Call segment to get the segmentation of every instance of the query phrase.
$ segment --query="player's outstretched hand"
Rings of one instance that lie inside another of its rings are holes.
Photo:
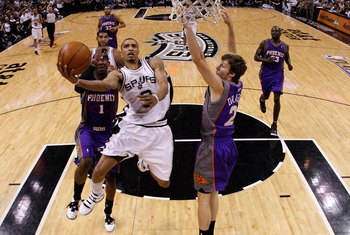
[[[221,6],[220,7],[221,13],[224,23],[229,25],[230,24],[232,23],[231,18],[228,11],[225,7]]]
[[[63,65],[61,62],[57,62],[57,66],[58,70],[61,74],[63,77],[69,81],[74,84],[75,83],[79,80],[78,79],[74,74],[73,76],[74,72],[74,69],[73,69],[69,71],[67,65]]]

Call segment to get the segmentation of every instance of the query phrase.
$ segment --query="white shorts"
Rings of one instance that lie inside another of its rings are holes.
[[[173,142],[173,136],[169,126],[157,127],[143,127],[123,121],[119,123],[120,131],[116,134],[112,135],[107,143],[105,148],[101,153],[107,156],[132,156],[137,155],[147,164],[150,171],[158,178],[165,181],[169,181],[172,168],[173,156],[173,151],[174,147]]]
[[[33,39],[41,39],[42,37],[42,29],[40,28],[32,28],[32,35]]]

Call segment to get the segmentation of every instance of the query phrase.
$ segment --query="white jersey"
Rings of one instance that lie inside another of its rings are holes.
[[[133,70],[126,67],[121,68],[120,70],[123,75],[123,85],[120,91],[121,96],[128,105],[124,109],[126,116],[122,119],[130,123],[142,125],[157,125],[157,123],[164,123],[164,119],[167,112],[170,106],[170,86],[168,83],[168,93],[164,99],[159,102],[152,108],[148,112],[144,113],[137,113],[142,108],[143,104],[138,100],[137,96],[141,94],[151,93],[153,94],[157,92],[159,88],[158,84],[155,77],[154,71],[146,60],[147,59],[140,59],[141,66],[137,69]]]
[[[109,46],[108,55],[109,61],[112,66],[117,69],[117,67],[114,56],[114,48]],[[92,58],[91,58],[92,60],[96,52],[96,48],[93,48],[91,51]]]
[[[40,22],[40,16],[38,13],[35,17],[34,13],[31,17],[31,27],[34,29],[42,29],[42,24]]]

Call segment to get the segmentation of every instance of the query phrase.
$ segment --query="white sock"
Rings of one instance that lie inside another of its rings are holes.
[[[91,186],[93,193],[98,194],[96,195],[101,195],[103,192],[102,188],[103,182],[103,181],[96,183],[92,181],[91,182]]]

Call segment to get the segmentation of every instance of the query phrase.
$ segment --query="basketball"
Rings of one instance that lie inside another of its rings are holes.
[[[91,52],[89,48],[84,44],[80,42],[74,41],[67,43],[63,45],[59,52],[58,57],[58,62],[61,62],[62,65],[67,65],[68,71],[74,69],[74,75],[80,74],[84,72],[89,66],[91,62]]]

